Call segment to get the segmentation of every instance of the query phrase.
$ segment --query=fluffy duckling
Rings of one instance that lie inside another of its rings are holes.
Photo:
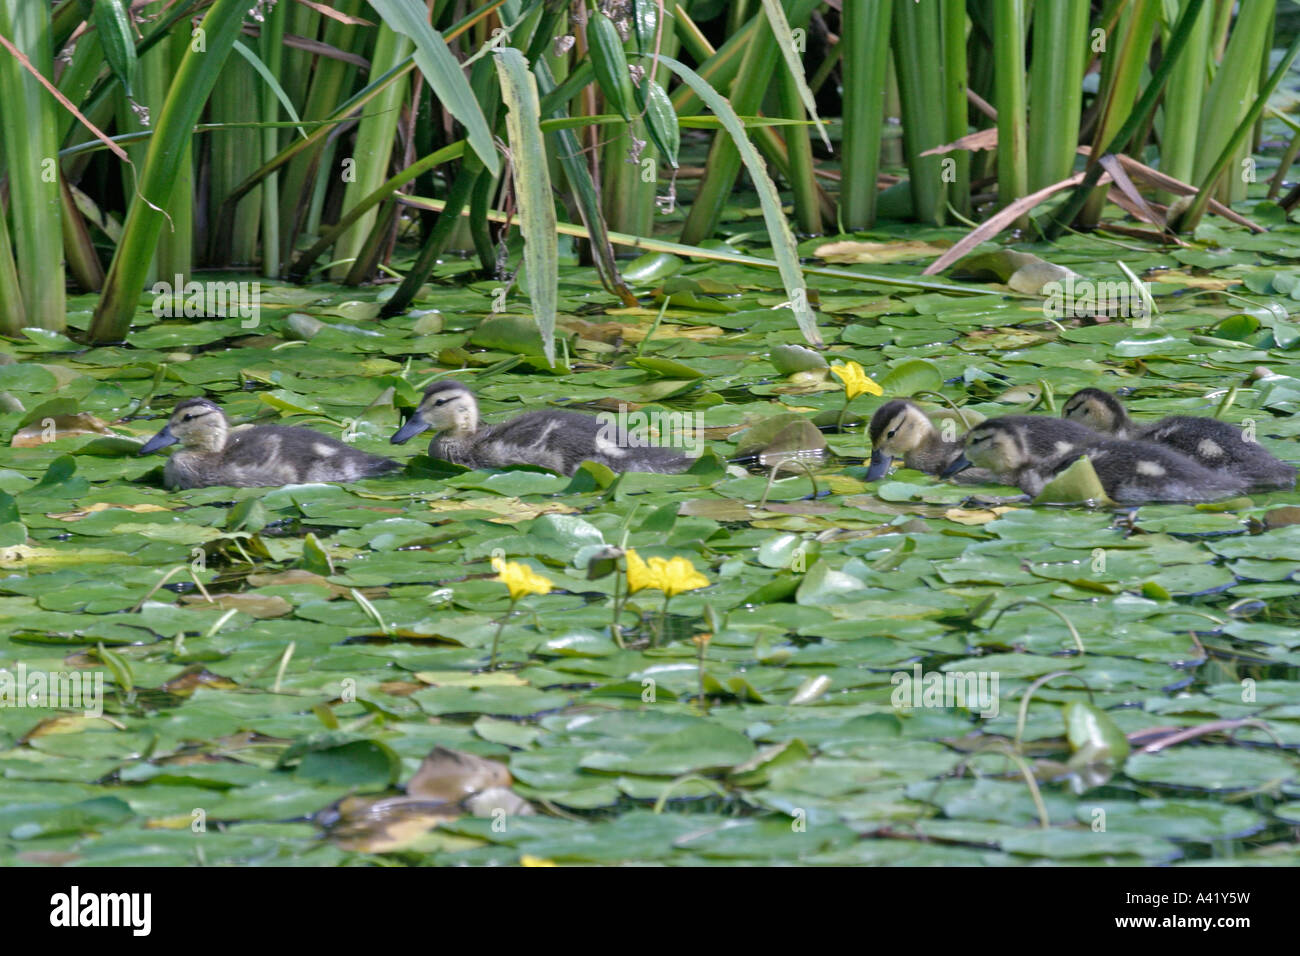
[[[947,442],[920,409],[909,401],[894,400],[878,408],[869,426],[874,451],[866,480],[884,475],[893,457],[902,453],[906,466],[945,477],[963,474],[959,481],[986,483],[991,482],[1013,483],[1009,475],[980,468],[970,471],[968,466],[955,470],[951,467],[964,453],[964,437]],[[1015,425],[1024,435],[1032,454],[1039,460],[1073,451],[1094,442],[1099,436],[1087,427],[1046,416],[1003,416],[999,420]]]
[[[194,488],[218,485],[242,487],[274,486],[310,482],[346,482],[390,473],[401,469],[401,463],[350,447],[340,441],[307,428],[275,425],[247,426],[232,429],[220,407],[206,398],[191,398],[178,403],[167,425],[139,449],[141,456],[179,442],[182,447],[170,457],[163,472],[169,488]]]
[[[428,447],[428,455],[475,469],[488,469],[520,464],[540,466],[565,475],[572,475],[584,460],[594,460],[617,472],[637,471],[642,472],[678,473],[689,467],[693,460],[672,450],[644,444],[641,437],[632,432],[620,432],[615,424],[592,416],[561,410],[530,411],[497,425],[482,425],[475,396],[463,383],[443,379],[428,386],[417,410],[389,440],[398,445],[429,429],[436,432]]]
[[[1134,439],[1166,446],[1208,468],[1228,471],[1247,480],[1249,487],[1256,489],[1293,488],[1296,481],[1296,469],[1275,457],[1257,442],[1246,438],[1240,428],[1215,419],[1190,416],[1169,416],[1150,426],[1140,426],[1132,421],[1122,403],[1114,396],[1097,388],[1085,388],[1075,393],[1063,406],[1063,417],[1120,439]]]
[[[1245,481],[1230,474],[1213,471],[1168,448],[1146,442],[1115,440],[1096,435],[1092,442],[1059,454],[1045,456],[1036,452],[1032,438],[1021,423],[1011,417],[985,421],[967,435],[965,454],[949,468],[954,473],[974,464],[1005,476],[1029,495],[1038,495],[1046,484],[1086,453],[1107,495],[1118,504],[1137,504],[1153,502],[1198,502],[1239,495],[1247,488]]]
[[[887,475],[895,459],[902,458],[905,467],[931,474],[939,474],[961,456],[964,447],[962,437],[954,435],[949,441],[917,405],[908,400],[894,399],[879,407],[872,416],[868,430],[872,445],[872,453],[865,480],[874,481]],[[978,469],[963,471],[959,480],[969,482],[992,481],[994,477]]]

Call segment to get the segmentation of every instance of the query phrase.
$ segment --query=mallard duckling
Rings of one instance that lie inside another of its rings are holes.
[[[617,472],[636,472],[680,473],[690,466],[693,460],[670,449],[647,445],[633,432],[621,432],[614,422],[570,411],[542,410],[528,412],[495,426],[480,423],[478,404],[472,392],[460,382],[444,380],[429,385],[416,411],[389,440],[398,445],[431,428],[436,433],[428,447],[428,455],[475,469],[488,469],[520,464],[540,466],[565,475],[572,475],[584,460],[593,460]]]
[[[906,467],[937,476],[962,455],[964,447],[963,436],[954,435],[949,441],[916,404],[908,400],[894,399],[876,409],[869,424],[868,432],[872,443],[872,453],[865,480],[874,481],[887,475],[895,459],[902,458]],[[959,481],[974,482],[992,482],[993,476],[979,469],[962,471]]]
[[[1010,483],[1010,476],[968,466],[955,470],[951,466],[964,454],[965,436],[947,442],[920,409],[914,403],[895,399],[876,410],[869,427],[873,448],[871,465],[866,476],[867,481],[883,475],[893,457],[901,453],[907,466],[945,477],[961,474],[967,476],[956,480],[983,483],[995,482]],[[999,420],[1016,425],[1023,433],[1032,453],[1039,459],[1066,453],[1095,441],[1099,436],[1087,427],[1042,416],[1023,416],[1005,416]]]
[[[1029,494],[1037,496],[1045,485],[1082,455],[1088,457],[1106,494],[1118,504],[1137,504],[1153,502],[1199,502],[1238,495],[1246,490],[1246,483],[1236,476],[1204,468],[1193,460],[1170,449],[1147,442],[1117,440],[1096,435],[1093,441],[1065,452],[1046,456],[1036,452],[1029,431],[1014,417],[989,420],[972,429],[966,438],[965,454],[949,468],[954,473],[972,465],[982,467],[1003,476]]]
[[[275,425],[247,426],[232,429],[220,407],[206,398],[191,398],[178,403],[167,425],[139,449],[141,456],[178,442],[183,447],[170,457],[164,469],[165,483],[172,488],[195,488],[217,485],[252,487],[318,482],[345,482],[391,473],[403,467],[399,462],[355,449],[340,441],[307,428]]]
[[[1169,416],[1152,425],[1142,426],[1133,422],[1121,401],[1111,394],[1095,388],[1085,388],[1075,393],[1063,406],[1063,417],[1120,439],[1134,439],[1166,446],[1211,469],[1228,471],[1245,479],[1252,489],[1293,488],[1296,481],[1296,469],[1272,455],[1259,442],[1247,439],[1240,428],[1215,419],[1191,416]]]

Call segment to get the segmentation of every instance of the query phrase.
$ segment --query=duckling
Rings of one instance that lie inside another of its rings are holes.
[[[896,398],[879,407],[872,416],[868,430],[872,445],[872,453],[865,480],[872,481],[882,478],[888,473],[895,459],[901,457],[906,467],[930,474],[939,474],[961,456],[964,446],[961,438],[946,439],[921,409],[911,401]],[[971,469],[962,472],[958,480],[966,482],[990,482],[994,480],[992,475],[980,469]]]
[[[950,466],[962,455],[964,439],[946,442],[917,406],[904,400],[894,400],[880,407],[873,416],[869,429],[873,445],[873,455],[866,479],[871,480],[884,474],[892,457],[903,451],[906,466],[949,478],[959,473],[967,475],[964,481],[986,483],[993,482],[1012,483],[1007,476],[980,469],[969,471],[965,468],[954,471]],[[1088,427],[1042,416],[1003,416],[1000,420],[1017,426],[1024,434],[1033,455],[1040,459],[1066,453],[1096,440],[1099,436]]]
[[[1147,442],[1116,440],[1097,435],[1093,441],[1060,453],[1045,456],[1036,451],[1030,433],[1014,416],[983,422],[967,435],[965,453],[949,469],[953,473],[975,464],[1007,478],[1028,494],[1036,496],[1049,481],[1083,455],[1087,455],[1107,495],[1118,504],[1137,504],[1153,502],[1197,502],[1239,495],[1248,488],[1245,481],[1233,475],[1206,469],[1195,461],[1168,448]]]
[[[1169,416],[1150,426],[1140,426],[1132,421],[1122,403],[1115,396],[1095,388],[1085,388],[1075,393],[1063,406],[1062,416],[1120,439],[1134,439],[1163,445],[1191,458],[1206,468],[1228,471],[1245,479],[1251,489],[1291,489],[1296,483],[1296,469],[1275,457],[1257,442],[1244,437],[1240,428],[1218,420],[1192,416]]]
[[[355,449],[333,438],[303,427],[267,425],[231,428],[221,408],[206,398],[190,398],[177,404],[167,425],[139,449],[141,456],[178,442],[183,447],[170,457],[163,471],[166,484],[171,488],[194,488],[218,485],[253,487],[315,482],[344,482],[388,474],[403,467],[399,462]]]
[[[417,410],[389,440],[398,445],[431,428],[436,433],[428,447],[428,455],[476,469],[498,468],[518,464],[531,464],[571,476],[584,460],[593,460],[619,472],[636,471],[643,472],[678,473],[689,467],[693,460],[670,449],[643,444],[640,437],[599,418],[570,411],[544,410],[530,411],[497,425],[482,425],[474,394],[462,383],[445,379],[428,386]]]

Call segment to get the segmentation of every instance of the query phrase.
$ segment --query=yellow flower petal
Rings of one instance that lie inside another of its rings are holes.
[[[670,560],[650,558],[651,567],[659,582],[658,587],[669,598],[683,592],[710,586],[709,580],[697,570],[689,560],[683,557],[675,557]]]
[[[544,595],[552,591],[552,583],[546,578],[535,572],[527,565],[516,562],[508,562],[500,558],[493,558],[491,567],[498,572],[496,580],[506,584],[513,601],[530,594]]]
[[[851,400],[862,394],[883,395],[883,390],[876,382],[866,375],[861,365],[853,360],[843,364],[834,364],[830,366],[830,372],[836,376],[843,384],[847,400]]]
[[[625,553],[627,560],[627,574],[629,593],[635,593],[644,589],[654,589],[658,588],[657,580],[646,563],[634,550],[629,548]]]

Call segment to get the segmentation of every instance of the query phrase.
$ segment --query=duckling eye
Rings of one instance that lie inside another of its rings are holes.
[[[886,438],[892,438],[896,435],[899,430],[900,425],[891,430],[886,434]]]
[[[434,404],[436,407],[440,407],[452,400],[449,398],[435,400]]]
[[[197,416],[193,414],[188,414],[183,417],[182,422],[188,422],[192,420]]]

